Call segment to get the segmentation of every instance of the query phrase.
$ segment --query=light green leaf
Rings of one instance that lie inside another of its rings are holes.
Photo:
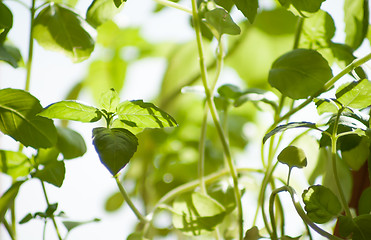
[[[32,168],[31,164],[27,156],[20,152],[16,152],[3,150],[0,150],[0,171],[10,176],[14,179],[18,179],[16,178],[21,177],[27,176],[30,172]]]
[[[13,17],[12,13],[8,7],[1,2],[0,3],[0,45],[5,41],[7,34],[12,27],[13,25]]]
[[[333,75],[330,67],[325,59],[317,51],[306,49],[296,49],[285,54],[278,58],[273,64],[269,74],[268,80],[271,85],[279,90],[282,94],[294,99],[303,99],[313,95],[320,90],[324,85]]]
[[[327,0],[279,0],[280,4],[287,9],[298,15],[299,14],[304,17],[308,16],[308,14],[317,12],[320,8],[322,3],[323,2]]]
[[[343,104],[343,106],[346,106],[359,109],[365,108],[371,105],[371,82],[366,79],[359,81],[355,81],[351,83],[347,84],[345,84],[339,87],[336,93],[337,100]]]
[[[368,187],[368,188],[364,190],[359,200],[358,209],[359,215],[366,214],[371,214],[371,187]]]
[[[55,145],[57,139],[55,126],[51,120],[36,115],[42,110],[39,100],[26,91],[8,88],[0,90],[0,130],[26,146],[30,146],[34,148],[46,148]]]
[[[341,152],[342,156],[342,158],[353,171],[358,171],[367,160],[370,154],[369,145],[370,147],[370,141],[368,137],[362,137],[362,139],[360,143],[355,147],[347,151],[343,151]]]
[[[34,176],[34,177],[38,178],[43,181],[47,182],[57,187],[61,187],[63,183],[65,176],[65,165],[63,161],[55,161],[48,164],[41,170],[36,172]]]
[[[99,222],[101,220],[97,218],[96,218],[88,221],[62,221],[63,224],[66,228],[68,232],[69,232],[75,228],[82,225],[95,222]]]
[[[241,90],[238,86],[231,84],[225,84],[221,86],[217,89],[217,91],[220,96],[231,99],[235,99],[239,97],[243,94]]]
[[[120,99],[118,94],[112,87],[110,90],[102,94],[100,100],[100,104],[101,108],[105,110],[110,113],[114,113],[116,112],[116,108],[118,105],[120,101]]]
[[[233,1],[238,9],[242,12],[244,16],[248,19],[250,23],[252,23],[254,22],[258,7],[259,7],[258,0],[233,0]]]
[[[13,183],[11,187],[1,196],[0,201],[0,222],[1,224],[4,220],[4,217],[8,209],[12,206],[17,195],[20,187],[24,182],[25,181],[19,181],[14,183]]]
[[[253,227],[246,231],[245,235],[243,240],[257,240],[261,238],[259,233],[259,229],[255,226],[253,226]]]
[[[116,192],[109,196],[110,197],[106,200],[105,205],[105,210],[108,212],[112,212],[116,211],[123,205],[124,201],[124,199],[121,193],[120,192]]]
[[[121,169],[125,167],[136,151],[137,150],[138,140],[135,135],[126,129],[116,128],[107,129],[107,128],[100,127],[93,129],[93,144],[99,156],[100,160],[105,167],[109,170],[112,175],[116,175]]]
[[[317,223],[325,223],[327,222],[339,214],[342,209],[339,201],[335,195],[331,190],[321,185],[315,185],[310,187],[304,191],[302,195],[303,201],[305,205],[305,209],[309,218],[313,221]]]
[[[13,67],[16,68],[23,64],[23,60],[19,49],[15,47],[5,43],[1,44],[0,45],[0,61],[4,61],[8,63]]]
[[[295,146],[289,146],[285,148],[284,148],[278,156],[277,158],[279,162],[284,164],[288,165],[290,169],[294,167],[301,168],[306,167],[307,165],[307,159],[305,154],[303,150],[302,149]]]
[[[52,148],[48,148],[44,149],[45,148],[38,149],[37,154],[35,158],[35,162],[38,164],[46,165],[52,162],[53,162],[57,161],[60,151],[55,147],[50,147]]]
[[[99,120],[102,116],[101,112],[97,108],[80,103],[70,100],[72,101],[62,101],[55,103],[48,106],[40,113],[37,115],[49,118],[53,118],[69,120],[84,122],[95,122]]]
[[[33,32],[34,36],[38,43],[46,49],[61,52],[70,58],[74,62],[80,62],[87,59],[94,49],[94,41],[84,27],[84,22],[81,17],[69,9],[53,3],[50,3],[40,11],[34,22]]]
[[[308,128],[315,129],[321,131],[321,130],[316,127],[316,124],[308,122],[291,122],[293,123],[283,124],[285,125],[280,125],[275,128],[264,136],[263,141],[264,144],[268,138],[279,132],[281,132],[289,129],[298,128]]]
[[[351,47],[355,50],[361,45],[368,32],[369,19],[369,13],[368,0],[344,0],[344,12],[345,32],[346,34],[345,43]]]
[[[336,102],[331,99],[314,99],[315,104],[317,109],[318,114],[320,115],[324,113],[337,113],[339,109],[341,106]]]
[[[200,193],[194,192],[191,194],[186,194],[179,197],[174,201],[173,206],[173,223],[174,227],[180,230],[184,233],[188,235],[199,235],[205,232],[212,231],[223,219],[225,214],[225,210],[223,206],[213,199],[207,196]]]
[[[227,11],[221,8],[216,8],[214,9],[205,13],[206,22],[210,24],[217,32],[219,34],[215,37],[220,38],[222,34],[236,35],[240,34],[241,30],[239,27],[233,20]]]
[[[107,21],[112,19],[120,10],[115,5],[113,1],[111,0],[94,0],[89,7],[86,14],[86,19],[89,24],[96,28]]]
[[[137,134],[143,131],[144,131],[145,128],[142,128],[133,126],[129,126],[127,123],[127,121],[123,121],[117,118],[115,119],[114,119],[111,125],[112,128],[123,128],[128,130],[132,133],[136,135]]]
[[[81,135],[75,131],[71,129],[62,127],[57,127],[58,138],[57,143],[57,147],[59,151],[63,154],[64,159],[71,159],[83,156],[87,150],[85,142]]]
[[[117,8],[118,8],[125,2],[127,1],[125,0],[113,0],[114,3]]]
[[[119,104],[117,108],[117,113],[120,120],[128,125],[132,127],[147,128],[155,128],[174,127],[178,125],[175,119],[168,114],[151,103],[144,102],[141,100],[136,100],[134,101],[126,101]]]

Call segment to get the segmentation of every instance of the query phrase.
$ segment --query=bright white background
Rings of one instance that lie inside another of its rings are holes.
[[[83,135],[89,151],[81,158],[66,162],[66,176],[63,186],[59,189],[47,184],[47,190],[51,202],[59,202],[59,210],[63,210],[73,220],[89,220],[95,218],[101,218],[102,222],[89,224],[73,230],[67,239],[74,240],[81,239],[97,240],[108,239],[113,240],[124,239],[131,231],[137,220],[130,210],[126,206],[114,214],[108,214],[103,210],[104,202],[109,194],[115,191],[117,187],[114,180],[107,171],[100,163],[91,143],[91,130],[94,124],[86,124],[72,123],[71,127]],[[77,64],[72,64],[69,59],[59,54],[43,50],[35,42],[33,72],[30,92],[38,98],[43,106],[63,99],[70,88],[84,77],[90,60]],[[139,25],[144,25],[143,36],[153,41],[169,40],[184,41],[193,38],[193,33],[188,24],[189,19],[186,14],[177,10],[166,10],[158,15],[150,14],[155,2],[149,0],[128,0],[123,11],[115,18],[120,26]],[[155,95],[158,88],[154,82],[159,82],[166,64],[164,60],[155,59],[138,61],[129,68],[122,99],[145,99],[149,100]],[[31,180],[22,186],[16,202],[17,220],[22,219],[28,212],[45,211],[45,203],[40,184],[37,180]],[[6,0],[5,4],[10,7],[14,15],[14,26],[8,37],[21,49],[23,56],[27,57],[29,24],[29,13],[20,5],[10,0]],[[16,88],[23,89],[25,82],[25,69],[14,69],[6,64],[0,64],[0,88]],[[43,221],[35,220],[20,226],[17,231],[19,240],[42,240]],[[328,10],[337,24],[338,31],[343,32],[342,13],[343,0],[327,0],[323,5],[323,9]],[[16,150],[17,146],[12,139],[0,134],[0,145],[2,149]],[[0,192],[4,191],[10,184],[10,179],[2,174],[0,178]],[[82,16],[90,3],[88,0],[80,0],[78,7]],[[51,223],[47,229],[47,240],[57,239]],[[83,91],[82,100],[89,103],[94,103],[87,93]],[[0,239],[9,239],[4,229],[0,228]],[[337,34],[334,40],[339,42],[345,37],[341,34]],[[146,89],[141,87],[147,85],[146,80],[152,81],[150,87]],[[91,60],[99,55],[99,49],[92,54]],[[182,4],[190,6],[190,1],[183,1]],[[260,4],[269,3],[269,0],[264,0]],[[231,77],[236,78],[236,74],[231,74]],[[63,226],[60,227],[64,236]],[[361,51],[360,56],[365,55]]]

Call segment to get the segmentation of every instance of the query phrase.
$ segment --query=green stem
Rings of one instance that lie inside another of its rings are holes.
[[[192,9],[193,21],[196,34],[197,45],[198,49],[201,78],[205,91],[207,104],[208,104],[213,121],[216,128],[223,147],[224,153],[228,163],[228,165],[233,182],[233,186],[236,199],[237,210],[238,228],[239,228],[238,235],[238,239],[243,239],[243,221],[242,210],[241,195],[238,186],[238,182],[237,173],[234,164],[232,160],[230,149],[218,117],[216,108],[213,100],[213,96],[210,90],[209,85],[207,79],[207,71],[204,56],[201,31],[200,21],[197,8],[197,4],[196,0],[192,0]]]
[[[153,0],[159,4],[169,7],[177,9],[185,12],[192,15],[192,10],[189,9],[181,5],[174,2],[169,1],[165,0]]]
[[[293,49],[297,49],[299,46],[301,33],[302,31],[304,20],[304,18],[300,17],[299,17],[296,30],[295,35]]]
[[[341,114],[344,109],[345,108],[341,108],[338,113],[335,120],[334,125],[334,126],[331,138],[331,156],[332,168],[334,176],[337,189],[340,196],[341,203],[344,210],[347,216],[351,217],[352,216],[347,202],[345,196],[344,192],[341,186],[340,181],[337,170],[337,140],[338,138],[337,133],[339,121]]]
[[[55,220],[54,215],[51,215],[51,218],[55,229],[59,240],[62,240],[62,238],[59,231],[58,227]],[[46,190],[44,182],[41,180],[40,180],[42,187],[45,199],[48,207],[50,206],[50,204]]]
[[[114,176],[114,177],[116,181],[118,187],[121,193],[124,198],[124,199],[127,203],[138,219],[141,223],[146,224],[149,222],[139,211],[135,206],[133,202],[131,200],[129,196],[125,190],[119,179],[117,175]]]
[[[16,240],[16,237],[11,226],[9,225],[5,218],[4,218],[2,222],[9,235],[12,240]]]
[[[201,128],[201,132],[199,146],[199,155],[200,153],[198,169],[199,171],[199,180],[200,184],[201,192],[205,194],[207,193],[204,179],[205,170],[204,172],[205,160],[205,151],[206,135],[207,129],[208,109],[207,104],[204,109],[204,114]]]
[[[278,238],[276,224],[274,216],[274,204],[275,196],[280,192],[275,190],[274,190],[271,195],[269,201],[269,212],[271,221],[272,229],[271,239],[274,240],[278,240]]]
[[[28,58],[26,66],[26,72],[27,70],[26,76],[25,91],[29,91],[30,90],[31,72],[32,67],[33,51],[33,42],[34,44],[33,37],[33,27],[36,9],[35,8],[35,4],[36,0],[32,0],[32,4],[30,10],[30,30],[29,43],[29,47]]]

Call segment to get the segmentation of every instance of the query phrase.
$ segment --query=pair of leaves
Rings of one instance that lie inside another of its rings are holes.
[[[22,219],[19,223],[22,224],[29,222],[29,221],[38,217],[45,219],[50,218],[51,218],[55,215],[54,214],[58,207],[58,203],[53,203],[55,204],[50,204],[45,211],[46,212],[37,212],[33,214],[29,213],[23,218]]]

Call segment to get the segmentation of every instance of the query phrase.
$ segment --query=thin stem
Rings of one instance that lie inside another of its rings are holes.
[[[55,220],[54,215],[50,215],[52,216],[49,218],[51,218],[55,229],[59,240],[62,240],[62,238],[59,231],[58,227]],[[41,179],[40,182],[42,186],[43,191],[46,202],[48,207],[50,206],[50,204],[46,190],[44,182]]]
[[[119,179],[117,175],[114,176],[114,177],[116,181],[118,187],[121,193],[124,198],[124,199],[127,203],[138,219],[141,223],[146,224],[148,223],[148,221],[139,211],[135,206],[133,202],[131,200],[129,196],[125,190]]]
[[[206,188],[204,178],[205,171],[204,173],[205,159],[205,150],[206,136],[207,128],[208,112],[209,108],[208,110],[207,104],[204,109],[204,114],[201,128],[201,132],[199,146],[199,154],[200,154],[198,167],[199,173],[199,179],[201,191],[202,193],[206,194]]]
[[[4,218],[2,222],[9,235],[12,240],[16,240],[16,237],[11,226],[9,225],[5,218]]]
[[[197,4],[196,0],[192,0],[192,8],[193,22],[196,34],[197,45],[198,49],[201,78],[205,91],[207,104],[208,104],[213,121],[219,135],[220,140],[221,140],[225,156],[227,160],[230,172],[233,182],[233,186],[236,199],[237,211],[237,216],[239,229],[238,234],[238,239],[243,239],[243,221],[242,210],[241,195],[238,186],[238,182],[237,173],[234,164],[232,160],[230,149],[221,125],[218,117],[216,108],[213,100],[213,96],[210,90],[209,85],[207,79],[207,71],[204,56],[200,23],[200,21],[197,8]]]
[[[299,17],[296,30],[295,35],[293,49],[297,49],[299,46],[301,33],[302,31],[304,20],[304,18],[300,17]]]
[[[17,234],[16,227],[16,218],[15,205],[15,201],[14,201],[10,209],[11,211],[11,216],[12,228],[14,236],[14,239],[18,239],[17,238],[16,232]]]
[[[30,28],[29,45],[28,58],[26,68],[27,72],[26,76],[25,91],[29,91],[30,90],[31,74],[32,67],[33,51],[33,42],[34,44],[33,37],[33,27],[35,15],[36,8],[35,10],[35,4],[36,0],[32,0],[32,4],[30,10]]]
[[[272,229],[271,239],[274,240],[278,240],[278,238],[276,224],[274,216],[274,204],[275,196],[280,192],[275,190],[276,191],[273,191],[270,197],[269,202],[269,212],[271,221]]]
[[[153,0],[159,4],[169,7],[177,9],[185,12],[192,15],[192,10],[185,7],[177,3],[165,0]]]

